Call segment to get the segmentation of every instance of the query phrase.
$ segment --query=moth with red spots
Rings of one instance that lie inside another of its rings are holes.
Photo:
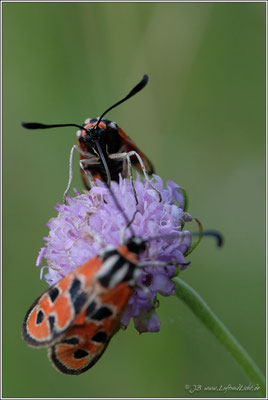
[[[80,154],[80,168],[81,174],[85,187],[90,190],[93,185],[95,180],[99,179],[105,182],[110,186],[112,180],[119,182],[119,174],[125,177],[129,174],[132,180],[131,164],[144,173],[146,179],[149,180],[148,175],[154,174],[154,169],[152,163],[120,127],[116,123],[102,118],[105,114],[143,89],[146,85],[148,81],[148,75],[145,74],[140,82],[132,89],[128,95],[110,107],[98,118],[87,119],[83,126],[75,124],[57,124],[49,125],[38,123],[22,123],[23,127],[29,129],[44,129],[58,127],[74,126],[80,128],[77,133],[78,139],[78,145],[74,145],[71,149],[69,167],[69,179],[67,187],[64,193],[65,200],[71,185],[73,173],[72,171],[73,153],[76,149]],[[134,193],[136,192],[133,184]],[[158,189],[154,188],[158,193]]]
[[[104,352],[110,340],[119,327],[120,319],[135,285],[139,274],[138,257],[146,248],[145,241],[139,237],[133,236],[123,245],[116,247],[108,246],[97,256],[93,258],[66,276],[56,284],[44,292],[33,304],[27,313],[23,323],[23,337],[30,346],[37,347],[49,347],[49,357],[54,366],[63,373],[77,375],[92,367]]]
[[[138,236],[131,236],[125,244],[117,247],[109,246],[103,249],[101,253],[67,275],[47,290],[35,301],[26,314],[23,324],[22,332],[24,340],[32,347],[49,347],[48,354],[53,365],[62,373],[74,375],[79,375],[93,366],[102,355],[112,337],[120,327],[120,320],[136,285],[142,267],[167,264],[160,261],[139,263],[139,255],[146,250],[146,242],[155,238],[144,240]],[[222,237],[216,232],[209,231],[196,234],[200,236],[214,236],[218,242],[218,246],[222,246]]]

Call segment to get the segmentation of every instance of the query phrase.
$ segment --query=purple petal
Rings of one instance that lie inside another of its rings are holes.
[[[154,313],[148,318],[147,317],[141,318],[143,317],[137,318],[133,318],[135,327],[139,332],[139,333],[150,332],[156,332],[160,331],[160,320],[156,312],[152,312]]]

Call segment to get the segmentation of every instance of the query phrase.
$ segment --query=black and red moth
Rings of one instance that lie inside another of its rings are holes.
[[[70,124],[50,124],[50,125],[33,122],[27,123],[23,122],[22,127],[29,129],[44,129],[58,127],[74,126],[79,128],[77,134],[78,140],[78,144],[73,146],[70,153],[69,172],[69,181],[64,194],[65,199],[71,184],[73,174],[72,169],[73,153],[76,149],[80,154],[80,169],[85,188],[90,189],[97,178],[105,182],[110,186],[111,180],[119,182],[119,173],[122,177],[126,177],[128,173],[132,179],[131,165],[133,165],[144,173],[146,179],[148,179],[148,175],[154,174],[154,169],[152,163],[120,127],[114,122],[103,118],[105,114],[143,89],[146,85],[148,81],[148,75],[145,74],[140,82],[130,91],[128,95],[107,109],[100,117],[96,118],[87,119],[84,125]]]
[[[138,255],[145,251],[146,245],[144,240],[137,236],[133,236],[123,245],[116,247],[108,246],[102,250],[99,255],[94,257],[73,271],[47,290],[35,301],[26,314],[23,324],[22,332],[24,340],[32,347],[49,347],[49,357],[53,365],[62,373],[77,375],[82,373],[93,366],[104,352],[111,338],[120,326],[120,319],[123,312],[133,291],[139,273],[138,260]]]

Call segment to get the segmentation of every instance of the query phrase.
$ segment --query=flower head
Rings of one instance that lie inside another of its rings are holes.
[[[185,259],[184,255],[191,245],[191,232],[182,229],[184,224],[192,219],[190,215],[183,210],[184,204],[184,193],[174,182],[168,181],[165,189],[160,177],[154,175],[154,184],[161,194],[162,198],[160,203],[158,194],[148,182],[143,183],[138,176],[134,183],[138,201],[137,205],[130,180],[121,178],[119,183],[112,182],[111,191],[100,181],[88,192],[84,194],[77,193],[76,197],[68,199],[69,205],[59,204],[55,207],[58,212],[58,216],[50,220],[47,225],[50,229],[49,236],[44,238],[46,246],[41,249],[37,261],[39,267],[44,257],[48,264],[42,267],[41,274],[44,268],[48,267],[48,273],[44,276],[48,284],[53,285],[76,268],[98,254],[101,248],[100,241],[107,245],[117,246],[134,234],[149,240],[146,251],[140,257],[140,262],[149,265],[142,269],[137,284],[121,318],[121,324],[126,327],[132,317],[136,328],[139,332],[156,331],[160,330],[160,322],[155,310],[158,294],[169,296],[176,292],[172,278],[176,273],[175,263],[182,270],[189,264]],[[160,261],[160,266],[150,266],[150,262]],[[113,195],[117,198],[120,207],[115,203]],[[130,229],[126,226],[134,218]]]

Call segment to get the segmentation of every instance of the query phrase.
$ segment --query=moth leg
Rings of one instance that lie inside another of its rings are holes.
[[[141,268],[144,268],[152,266],[154,267],[159,266],[163,267],[167,265],[175,265],[175,263],[171,262],[157,261],[157,260],[155,261],[144,261],[140,263],[136,264]]]
[[[136,202],[136,205],[138,205],[138,200],[136,192],[134,185],[133,175],[132,170],[132,166],[129,154],[127,153],[122,153],[126,155],[125,156],[123,159],[123,164],[126,160],[127,162],[128,171],[128,175],[129,175],[132,187]]]
[[[115,159],[126,159],[128,164],[128,172],[130,176],[130,180],[132,176],[132,180],[133,182],[132,172],[132,170],[130,174],[131,166],[131,162],[130,157],[135,156],[136,156],[140,164],[145,178],[149,183],[154,190],[158,193],[160,202],[162,201],[162,197],[160,192],[152,183],[149,178],[148,174],[141,157],[140,156],[136,151],[131,151],[129,152],[121,153],[117,153],[109,155],[110,158]],[[132,182],[132,184],[134,190],[134,185]],[[136,202],[137,200],[136,196],[135,194]],[[130,163],[130,168],[129,166]]]
[[[68,204],[67,199],[67,195],[70,189],[71,184],[73,177],[73,156],[74,150],[76,150],[82,155],[87,157],[87,159],[80,160],[80,167],[85,173],[89,178],[90,183],[94,181],[91,174],[87,171],[86,172],[82,165],[81,167],[81,162],[83,162],[88,165],[89,164],[99,164],[98,160],[95,156],[88,152],[83,151],[78,145],[74,145],[71,149],[69,161],[69,178],[66,190],[64,191],[63,198],[65,204]],[[95,184],[93,183],[94,184],[90,186],[92,186]]]
[[[133,175],[132,170],[132,166],[130,158],[129,153],[123,152],[125,153],[117,153],[111,154],[110,153],[109,158],[113,159],[122,160],[123,162],[123,171],[125,171],[125,164],[127,160],[128,173],[131,183],[133,191],[135,197],[136,205],[138,205],[138,200],[136,192],[134,185]]]
[[[86,167],[85,166],[91,165],[95,165],[100,163],[95,158],[81,159],[79,162],[80,167],[83,172],[84,172],[87,177],[89,181],[90,188],[93,188],[91,187],[95,186],[95,182],[93,177],[89,170],[84,168]]]
[[[78,146],[77,145],[73,145],[71,149],[69,161],[69,178],[66,190],[64,192],[63,196],[63,200],[65,204],[68,204],[67,199],[67,195],[70,189],[71,184],[73,177],[73,154],[75,149],[78,150]]]
[[[138,205],[138,200],[136,192],[134,185],[133,175],[132,170],[132,166],[130,158],[131,157],[127,154],[129,153],[126,153],[126,157],[123,159],[123,163],[124,163],[126,159],[127,162],[128,172],[133,190],[136,202],[136,205]]]
[[[141,157],[137,152],[133,151],[127,153],[128,155],[128,157],[134,156],[135,155],[139,161],[140,164],[142,168],[145,178],[150,184],[153,189],[157,192],[159,196],[159,200],[160,202],[162,201],[162,197],[160,192],[152,183],[149,178],[148,174]]]
[[[190,264],[190,262],[184,262],[186,263],[175,261],[160,261],[154,260],[156,261],[143,261],[137,264],[137,265],[139,268],[156,267],[158,266],[163,267],[170,265],[172,266],[179,267],[179,265],[184,265],[186,266]]]

